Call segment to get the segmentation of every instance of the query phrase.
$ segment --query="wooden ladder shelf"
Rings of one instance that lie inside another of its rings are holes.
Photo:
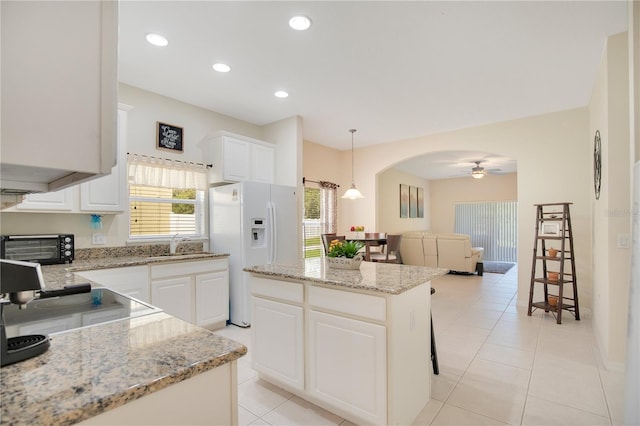
[[[527,313],[530,317],[534,309],[542,309],[546,312],[552,312],[557,320],[557,324],[561,324],[563,309],[573,314],[576,320],[580,320],[573,239],[569,206],[573,203],[566,202],[551,204],[535,204],[537,210],[529,300]],[[544,300],[539,302],[533,302],[535,284],[543,284]],[[570,285],[571,289],[570,295],[565,293],[565,285]],[[551,289],[557,289],[557,294],[552,294],[548,291]],[[561,247],[551,247],[553,241]],[[567,262],[571,272],[567,271]],[[555,297],[556,303],[552,303]]]

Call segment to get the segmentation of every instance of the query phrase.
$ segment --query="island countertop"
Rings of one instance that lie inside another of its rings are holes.
[[[316,283],[393,294],[400,294],[410,289],[449,273],[447,269],[419,266],[372,262],[362,262],[358,270],[335,269],[328,266],[324,258],[310,258],[293,265],[275,264],[246,267],[244,271],[268,277],[310,281]]]
[[[0,369],[1,424],[69,425],[97,415],[143,396],[237,359],[246,354],[247,348],[243,345],[163,313],[149,315],[107,323],[101,325],[77,329],[51,336],[51,346],[45,354]]]

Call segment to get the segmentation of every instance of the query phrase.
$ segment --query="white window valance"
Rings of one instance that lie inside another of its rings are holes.
[[[207,179],[207,167],[203,164],[193,163],[176,160],[172,160],[136,154],[128,154],[128,178],[130,184],[178,189],[187,189],[206,190],[208,186]]]

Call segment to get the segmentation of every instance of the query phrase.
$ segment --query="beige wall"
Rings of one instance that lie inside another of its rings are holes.
[[[314,181],[328,181],[338,183],[341,179],[341,162],[345,152],[339,151],[322,145],[307,141],[304,141],[303,162],[303,176],[307,179]],[[346,185],[342,184],[338,191],[339,195],[349,188],[349,184]]]
[[[600,199],[592,198],[593,232],[593,308],[595,333],[601,353],[610,366],[623,367],[626,351],[626,334],[630,269],[630,248],[618,246],[618,238],[630,238],[631,211],[630,190],[631,173],[629,167],[620,167],[625,164],[631,165],[632,153],[629,135],[629,92],[627,34],[623,33],[609,38],[594,88],[589,110],[591,137],[592,142],[596,131],[600,130],[602,150],[602,179]]]
[[[431,211],[431,231],[436,232],[455,232],[455,203],[460,202],[487,201],[517,201],[517,173],[510,173],[502,175],[486,175],[481,179],[474,179],[469,177],[435,180],[430,181],[431,191],[430,207]]]
[[[346,224],[358,222],[368,227],[375,225],[377,174],[408,158],[433,152],[457,150],[478,150],[510,157],[518,162],[517,192],[518,196],[518,262],[522,265],[530,265],[535,223],[535,210],[533,203],[574,202],[571,212],[576,247],[577,273],[581,282],[581,303],[588,310],[591,306],[591,191],[591,157],[587,107],[564,111],[422,137],[364,148],[356,149],[355,181],[366,199],[343,202],[339,205],[340,213],[339,223]],[[531,271],[525,266],[518,271],[518,304],[523,307],[527,305]],[[344,184],[350,181],[349,152],[343,152],[341,163],[344,165],[340,183]]]
[[[378,205],[377,224],[375,230],[392,234],[396,234],[414,230],[419,231],[431,229],[430,208],[430,185],[429,181],[417,177],[391,168],[383,172],[378,175]],[[424,218],[400,218],[399,185],[404,184],[417,187],[422,187],[424,190]]]

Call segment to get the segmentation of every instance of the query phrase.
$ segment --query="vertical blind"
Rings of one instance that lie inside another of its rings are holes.
[[[484,259],[496,261],[517,262],[517,201],[500,201],[498,202],[483,202],[455,203],[455,232],[470,235],[472,246],[484,248]]]

